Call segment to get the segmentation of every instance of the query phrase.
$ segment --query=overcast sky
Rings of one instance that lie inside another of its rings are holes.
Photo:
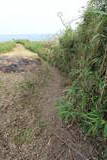
[[[36,33],[40,34],[49,33],[55,33],[64,28],[60,21],[58,17],[57,18],[57,13],[61,11],[63,13],[65,21],[71,20],[79,16],[81,9],[82,11],[81,7],[86,6],[87,0],[0,0],[0,34],[19,34]]]

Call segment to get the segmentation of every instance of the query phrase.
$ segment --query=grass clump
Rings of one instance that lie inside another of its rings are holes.
[[[15,42],[11,41],[9,42],[4,42],[0,43],[0,53],[5,53],[10,51],[14,48],[15,48],[16,45]]]

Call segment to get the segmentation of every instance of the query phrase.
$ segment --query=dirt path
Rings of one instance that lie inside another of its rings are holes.
[[[79,128],[71,125],[66,127],[58,117],[57,112],[55,105],[57,101],[62,95],[64,88],[64,78],[62,77],[57,69],[50,67],[45,63],[35,54],[27,50],[21,45],[17,45],[14,51],[8,53],[0,56],[0,105],[0,160],[92,160],[96,159],[93,156],[96,152],[94,148],[84,137],[82,133]]]

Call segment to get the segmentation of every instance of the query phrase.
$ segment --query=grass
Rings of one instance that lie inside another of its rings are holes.
[[[40,57],[46,61],[49,61],[50,50],[51,46],[51,42],[45,42],[47,41],[43,42],[32,41],[26,40],[17,40],[16,43],[22,44],[25,48],[33,52],[38,54]]]
[[[16,128],[16,131],[14,131],[18,134],[16,135],[15,135],[13,139],[16,145],[29,144],[31,144],[33,140],[34,137],[36,136],[37,137],[41,135],[43,130],[46,129],[47,125],[43,120],[42,122],[39,118],[41,117],[39,117],[37,121],[36,122],[35,127],[34,125],[32,129],[31,127],[22,129]]]
[[[19,113],[20,111],[20,116],[24,118],[19,119],[18,123],[20,123],[20,126],[18,127],[16,126],[13,130],[12,138],[15,144],[17,145],[21,145],[25,144],[27,145],[33,143],[34,138],[36,138],[42,134],[42,132],[46,127],[46,123],[43,121],[41,121],[41,116],[39,110],[40,110],[39,105],[41,90],[46,86],[48,79],[48,75],[49,71],[47,66],[43,65],[38,72],[26,73],[23,75],[22,73],[23,79],[22,77],[21,81],[17,81],[15,84],[15,88],[16,93],[15,94],[19,95],[19,98],[15,100],[18,108]],[[33,123],[28,123],[31,121]],[[23,129],[23,125],[24,123],[24,127]],[[26,113],[26,114],[24,113],[25,111]]]
[[[16,145],[21,145],[26,143],[27,144],[28,144],[32,141],[33,137],[33,132],[32,128],[27,128],[23,130],[19,130],[19,132],[17,129],[16,133],[17,131],[17,135],[14,137],[14,141]]]
[[[0,53],[5,53],[11,51],[12,51],[13,48],[15,48],[16,43],[12,41],[10,42],[4,42],[0,43]]]
[[[59,109],[59,114],[64,121],[68,123],[74,122],[79,123],[80,127],[82,127],[84,132],[89,136],[96,138],[101,139],[102,146],[103,149],[103,144],[107,141],[107,45],[106,47],[107,41],[107,14],[106,16],[107,8],[107,3],[105,0],[99,1],[95,0],[91,0],[83,16],[83,20],[78,26],[76,30],[67,27],[63,35],[59,36],[59,41],[53,44],[46,42],[34,42],[23,40],[16,41],[16,43],[19,43],[23,45],[28,49],[35,53],[38,53],[40,57],[57,67],[63,72],[67,74],[70,79],[72,83],[68,88],[62,100],[57,103],[58,111]],[[21,93],[24,94],[23,90],[28,92],[28,95],[34,88],[34,84],[31,80],[27,80],[20,84]],[[99,152],[99,159],[105,160],[101,156],[104,152],[104,148],[101,154]],[[22,133],[20,137],[25,137],[26,134]]]
[[[36,68],[32,70],[34,71],[28,72],[12,73],[13,72],[7,73],[2,73],[1,71],[0,84],[0,112],[3,117],[3,119],[1,116],[1,120],[6,123],[1,123],[1,127],[2,133],[6,132],[9,136],[9,141],[11,141],[17,145],[21,145],[24,144],[26,145],[34,142],[34,138],[35,138],[40,135],[41,135],[42,131],[46,126],[46,124],[40,120],[40,111],[39,105],[41,97],[41,93],[44,88],[47,84],[49,79],[50,73],[50,71],[48,65],[44,62],[42,62],[41,65],[36,65]],[[8,128],[6,128],[7,122],[8,124]],[[8,123],[7,121],[6,119],[8,119]],[[27,54],[26,51],[25,54]],[[35,56],[34,59],[35,61]]]
[[[62,119],[68,123],[74,122],[78,122],[83,129],[85,133],[89,136],[96,138],[100,137],[102,142],[107,141],[107,46],[106,48],[107,40],[107,32],[106,28],[107,24],[107,18],[106,14],[107,10],[107,4],[105,0],[100,1],[92,0],[89,4],[83,16],[83,20],[78,26],[76,30],[74,30],[70,27],[65,30],[64,34],[59,37],[59,41],[52,49],[50,59],[51,63],[67,74],[71,81],[71,84],[67,90],[63,99],[58,102],[57,106],[59,110],[59,114],[62,118]],[[100,158],[100,153],[99,156]]]
[[[106,48],[107,34],[105,30],[106,24],[107,24],[107,20],[106,16],[92,6],[90,5],[85,12],[83,22],[78,27],[76,31],[74,31],[70,28],[67,28],[65,32],[59,39],[59,44],[53,50],[52,63],[56,65],[60,70],[66,72],[71,79],[73,85],[68,89],[67,93],[63,102],[59,104],[60,111],[60,115],[66,120],[70,121],[72,120],[76,120],[80,122],[87,133],[87,134],[97,136],[102,136],[103,138],[107,138],[107,117],[105,116],[107,112],[107,100],[106,102],[107,96],[106,94],[107,88],[106,78],[107,74],[107,53]]]

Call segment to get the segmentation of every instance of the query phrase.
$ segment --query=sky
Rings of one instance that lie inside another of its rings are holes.
[[[0,34],[30,34],[34,33],[39,34],[53,34],[63,29],[63,26],[58,16],[57,15],[58,12],[62,12],[64,21],[67,22],[78,17],[83,9],[82,7],[86,6],[87,2],[87,0],[0,0]],[[71,25],[74,27],[74,24]]]

